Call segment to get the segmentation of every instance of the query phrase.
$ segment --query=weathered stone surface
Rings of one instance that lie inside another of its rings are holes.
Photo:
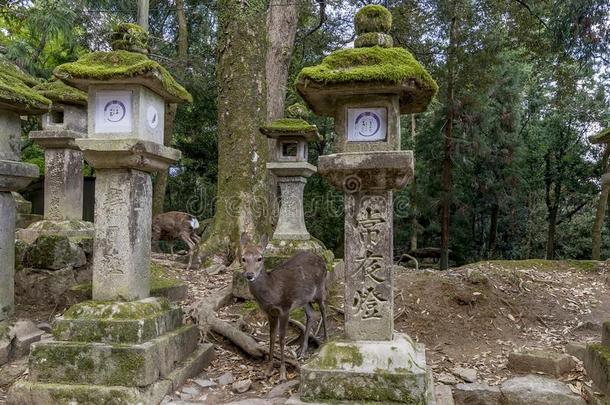
[[[25,229],[18,230],[16,234],[17,238],[29,244],[33,243],[39,236],[46,235],[62,235],[67,237],[78,243],[81,248],[88,254],[84,246],[85,240],[93,241],[94,231],[93,223],[79,220],[54,221],[48,220],[40,220],[31,224]]]
[[[472,383],[476,382],[477,378],[477,370],[475,369],[460,367],[456,367],[451,370],[453,374],[468,383]]]
[[[577,342],[569,342],[566,346],[566,353],[570,355],[575,357],[580,360],[583,361],[586,353],[586,345],[585,343]]]
[[[112,343],[142,343],[158,337],[179,327],[182,322],[182,310],[175,307],[170,307],[166,301],[155,298],[151,298],[140,301],[121,303],[102,303],[88,302],[77,304],[69,309],[64,315],[56,320],[53,326],[53,332],[56,339],[64,341]]]
[[[63,113],[61,118],[63,118],[59,123],[51,113],[43,115],[42,120],[42,126],[44,131],[72,131],[86,135],[87,131],[87,113],[84,107],[81,106],[64,104],[60,106]],[[57,106],[60,104],[56,102],[53,105]]]
[[[13,350],[12,357],[15,358],[26,356],[30,353],[30,348],[33,343],[40,341],[45,332],[37,328],[33,322],[28,320],[17,321],[10,329],[9,336],[13,336]]]
[[[587,348],[584,361],[584,366],[587,374],[605,395],[610,395],[610,348],[602,344],[589,344]]]
[[[603,323],[602,328],[602,344],[609,348],[610,348],[610,321],[607,321]]]
[[[500,388],[504,397],[503,400],[505,405],[585,405],[586,403],[583,398],[575,394],[563,383],[556,380],[534,375],[513,378],[504,382]]]
[[[234,382],[231,387],[234,392],[239,393],[243,393],[247,392],[250,388],[253,382],[249,379],[244,379],[246,380],[242,380]]]
[[[34,345],[30,358],[30,377],[32,381],[78,384],[87,384],[137,386],[146,386],[171,373],[175,363],[182,361],[196,348],[198,337],[198,330],[194,325],[188,325],[150,341],[140,344],[128,344],[114,345],[84,342],[44,342]]]
[[[87,263],[85,254],[81,248],[67,237],[63,235],[42,235],[29,247],[25,255],[25,262],[27,266],[40,269],[58,270],[69,267],[74,268],[82,267]]]
[[[278,177],[278,181],[281,191],[281,198],[280,211],[277,224],[273,236],[274,239],[297,240],[306,240],[310,239],[310,235],[306,228],[304,217],[303,204],[303,193],[305,185],[307,181],[305,177]]]
[[[38,178],[39,174],[39,170],[37,166],[32,164],[8,160],[0,160],[0,192],[4,192],[19,191],[23,189],[32,181]]]
[[[453,395],[456,405],[496,405],[500,404],[502,395],[498,386],[491,386],[484,384],[473,383],[471,384],[459,384],[455,386]]]
[[[275,398],[284,396],[286,393],[295,388],[299,385],[299,380],[291,380],[277,385],[273,387],[271,391],[267,394],[267,398]]]
[[[442,384],[435,386],[435,393],[436,405],[454,405],[454,401],[451,388],[450,386]]]
[[[531,350],[527,351],[510,353],[508,357],[508,368],[514,372],[527,374],[539,372],[554,376],[560,376],[572,370],[577,365],[570,355],[550,351],[538,350]]]
[[[610,405],[610,399],[605,395],[597,391],[596,387],[589,387],[584,383],[582,387],[588,405]]]
[[[346,268],[345,299],[345,334],[349,340],[391,340],[393,336],[393,274],[391,266],[393,262],[392,247],[393,200],[391,191],[375,194],[365,194],[359,193],[345,194],[345,264]]]
[[[92,265],[93,269],[93,300],[135,300],[148,297],[150,290],[150,249],[152,206],[152,184],[149,174],[137,170],[107,170],[97,171],[95,194],[95,235]]]
[[[0,336],[0,366],[1,366],[8,362],[11,351],[11,340],[6,337],[4,337]]]
[[[14,274],[15,252],[14,246],[15,218],[15,206],[13,197],[10,192],[0,192],[0,322],[6,319],[12,314],[14,307]]]
[[[377,152],[360,152],[325,155],[319,157],[318,171],[336,188],[347,193],[354,193],[360,191],[398,190],[405,186],[413,177],[413,155],[411,151],[381,151]]]
[[[32,203],[26,200],[25,199],[22,195],[16,192],[12,192],[13,197],[14,197],[16,209],[17,214],[31,214],[32,210]]]
[[[201,388],[207,388],[212,387],[217,385],[216,383],[209,379],[204,379],[198,378],[200,379],[194,379],[193,382],[199,386]]]
[[[7,111],[3,109],[0,109],[0,160],[9,160],[16,161],[20,160],[21,144],[21,122],[19,114],[11,111]]]
[[[223,374],[218,378],[218,384],[222,386],[232,384],[234,381],[234,377],[232,373],[231,372],[227,372]]]
[[[83,212],[83,186],[84,182],[83,171],[83,155],[81,151],[70,149],[45,149],[45,182],[44,187],[45,191],[44,210],[44,218],[50,220],[81,220]]]
[[[312,360],[302,366],[300,391],[301,399],[305,401],[366,401],[407,402],[427,404],[432,398],[431,378],[426,370],[425,363],[425,352],[423,346],[417,345],[404,335],[396,334],[393,341],[343,341],[326,343]]]
[[[172,390],[176,390],[185,383],[186,380],[200,374],[206,367],[208,367],[215,357],[214,346],[210,344],[201,344],[173,371],[166,377],[172,384]]]

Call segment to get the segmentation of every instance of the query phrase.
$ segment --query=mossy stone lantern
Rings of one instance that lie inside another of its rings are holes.
[[[179,103],[192,101],[190,94],[174,80],[167,70],[144,54],[131,51],[129,32],[141,33],[129,23],[123,40],[113,41],[114,50],[110,52],[96,52],[85,55],[75,62],[62,65],[56,68],[54,75],[65,83],[88,92],[88,138],[75,141],[90,165],[96,169],[95,239],[93,258],[93,298],[97,300],[135,300],[148,297],[150,289],[150,248],[152,189],[150,173],[167,169],[168,165],[180,158],[180,151],[163,146],[165,103]]]
[[[0,59],[0,322],[6,320],[14,310],[14,294],[15,234],[16,214],[15,201],[11,192],[20,190],[26,187],[30,182],[38,177],[39,171],[37,166],[20,162],[21,115],[37,115],[48,111],[50,101],[30,87],[38,82],[7,61]]]
[[[58,67],[54,73],[68,84],[88,91],[89,118],[88,139],[76,139],[86,159],[96,170],[95,205],[95,239],[93,249],[93,300],[75,304],[54,322],[53,332],[55,339],[37,344],[30,353],[29,376],[13,385],[9,392],[9,403],[40,405],[74,403],[158,404],[186,380],[198,374],[213,360],[214,350],[211,344],[199,344],[199,332],[196,325],[184,325],[182,310],[165,299],[149,297],[150,281],[150,252],[152,189],[150,172],[167,169],[168,165],[180,157],[179,151],[164,147],[161,139],[165,102],[190,101],[190,95],[178,85],[165,69],[142,54],[122,49],[86,55],[76,62]],[[126,46],[133,43],[128,35],[121,40],[112,44]],[[142,30],[130,24],[122,30],[140,34]]]
[[[273,239],[280,240],[309,240],[310,236],[305,226],[303,206],[303,192],[308,178],[317,171],[315,166],[308,163],[308,142],[319,141],[321,138],[315,126],[308,123],[302,119],[294,118],[286,118],[273,121],[270,125],[260,128],[261,132],[268,137],[276,140],[276,149],[275,160],[267,163],[267,169],[277,176],[281,192],[281,203],[279,216]]]
[[[60,222],[73,220],[78,221],[82,220],[83,206],[83,154],[77,146],[75,140],[87,137],[87,94],[60,81],[56,80],[35,86],[34,89],[52,101],[51,110],[42,116],[42,131],[30,131],[29,138],[45,150],[45,176],[44,221],[57,221],[56,225],[61,226]],[[78,224],[81,229],[80,236],[93,236],[93,225],[88,223]],[[35,223],[22,233],[40,234],[39,230],[48,226],[48,224]],[[72,230],[66,230],[68,236],[76,236]],[[29,236],[25,239],[35,239]]]
[[[390,12],[379,4],[362,7],[355,17],[355,29],[358,36],[353,49],[343,49],[328,55],[319,65],[302,69],[297,79],[297,90],[311,109],[318,115],[334,117],[337,138],[334,147],[337,153],[319,157],[318,170],[330,183],[344,193],[345,231],[345,340],[325,344],[318,355],[302,367],[300,393],[302,399],[315,402],[334,401],[365,401],[375,403],[433,403],[430,373],[427,369],[423,347],[412,341],[408,336],[394,332],[393,317],[393,191],[404,187],[413,177],[413,152],[400,150],[400,114],[423,112],[438,90],[437,85],[425,69],[405,49],[392,47],[392,38],[388,35],[392,19]]]

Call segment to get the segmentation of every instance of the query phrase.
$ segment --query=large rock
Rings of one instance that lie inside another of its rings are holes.
[[[587,374],[600,389],[605,394],[610,396],[610,348],[602,344],[591,344],[587,346],[587,350],[584,361],[584,364]]]
[[[513,378],[504,382],[501,387],[504,405],[586,405],[585,399],[575,394],[563,383],[556,380],[534,375]]]
[[[484,384],[473,383],[471,384],[459,384],[455,386],[453,395],[456,405],[496,405],[500,403],[502,395],[498,386],[491,386]]]
[[[528,374],[532,373],[541,372],[549,375],[558,376],[562,375],[572,370],[577,365],[570,355],[550,351],[536,350],[517,352],[510,353],[508,359],[508,368],[518,373]]]
[[[86,265],[86,259],[84,251],[74,243],[66,236],[62,235],[41,235],[36,240],[28,250],[25,255],[25,262],[30,267],[41,269],[57,270],[69,267],[76,268]]]
[[[30,351],[30,346],[34,343],[40,341],[42,336],[45,332],[39,329],[32,321],[26,320],[18,321],[10,328],[9,336],[13,338],[13,349],[12,358],[19,358],[28,355]]]

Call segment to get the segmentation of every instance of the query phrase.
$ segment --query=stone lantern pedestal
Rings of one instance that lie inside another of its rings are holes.
[[[17,234],[18,238],[27,242],[33,242],[38,236],[47,234],[62,235],[72,238],[93,238],[93,223],[82,221],[83,205],[83,155],[75,141],[87,137],[87,94],[75,88],[66,85],[58,80],[36,86],[35,89],[52,101],[51,110],[42,116],[42,131],[33,131],[28,135],[32,141],[42,147],[45,152],[44,219],[32,224],[26,229],[19,230]]]
[[[88,90],[88,138],[74,141],[96,173],[95,208],[95,237],[93,249],[93,300],[72,306],[53,325],[54,341],[41,342],[33,346],[29,360],[29,379],[14,384],[9,391],[9,404],[157,404],[186,380],[202,371],[214,357],[212,344],[198,344],[199,332],[196,325],[184,325],[182,310],[164,299],[150,298],[150,254],[152,211],[152,186],[150,173],[167,169],[168,165],[180,158],[180,152],[162,145],[165,102],[192,102],[191,96],[160,65],[141,54],[119,49],[111,52],[99,52],[86,55],[76,62],[59,66],[54,73],[68,84]],[[136,25],[129,24],[118,27],[127,32],[140,29]],[[132,43],[128,41],[114,41],[119,45]]]
[[[337,51],[325,58],[320,65],[303,69],[297,80],[297,90],[316,114],[334,117],[337,139],[334,144],[335,154],[319,157],[318,170],[332,185],[344,193],[345,229],[345,335],[325,344],[317,355],[301,367],[300,399],[288,403],[371,403],[376,404],[399,403],[426,405],[434,404],[433,385],[430,371],[426,365],[424,347],[405,335],[394,331],[393,286],[393,191],[403,188],[413,177],[413,155],[411,151],[400,151],[400,114],[424,111],[437,89],[436,83],[406,50],[392,47],[392,38],[387,34],[391,26],[391,14],[382,6],[368,5],[356,13],[355,26],[358,36],[355,42],[356,48]]]
[[[41,114],[48,109],[50,101],[31,89],[25,84],[23,80],[33,80],[14,66],[0,59],[0,322],[5,321],[14,311],[14,275],[15,253],[15,232],[16,216],[15,201],[11,192],[21,190],[38,177],[39,173],[37,166],[20,162],[21,115]]]

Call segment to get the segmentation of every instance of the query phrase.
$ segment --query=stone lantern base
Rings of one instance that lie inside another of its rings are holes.
[[[365,402],[369,404],[392,404],[431,405],[435,404],[431,372],[426,366],[424,346],[413,342],[408,336],[396,333],[392,341],[339,341],[326,343],[317,355],[301,368],[300,399],[292,398],[286,404],[352,404]]]
[[[67,220],[63,221],[45,220],[41,220],[31,224],[25,229],[21,229],[17,230],[16,235],[17,238],[27,243],[33,243],[39,236],[46,235],[59,235],[78,240],[85,239],[93,239],[94,235],[94,226],[91,222],[80,220]]]
[[[53,332],[56,340],[41,342],[33,346],[29,359],[29,379],[14,384],[9,391],[9,403],[14,405],[37,404],[157,404],[161,402],[164,396],[176,389],[187,379],[200,373],[215,358],[212,344],[198,344],[199,332],[195,325],[183,325],[181,308],[172,306],[164,299],[149,298],[132,302],[85,302],[73,306],[54,323]]]

